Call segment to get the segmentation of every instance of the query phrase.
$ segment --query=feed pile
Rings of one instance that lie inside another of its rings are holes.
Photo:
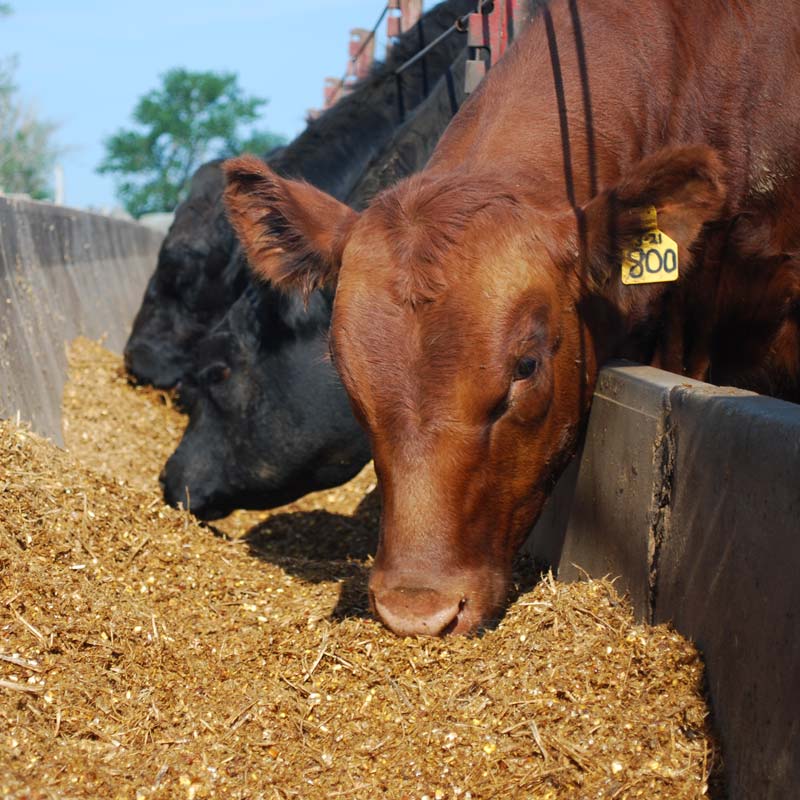
[[[163,506],[155,480],[163,460],[162,440],[181,431],[175,412],[159,394],[133,390],[119,375],[119,359],[97,350],[97,358],[76,359],[67,393],[70,453],[8,422],[0,422],[0,796],[12,798],[437,798],[691,798],[713,793],[719,762],[702,694],[703,668],[695,648],[667,627],[638,626],[609,580],[563,585],[549,577],[519,595],[496,629],[470,639],[397,639],[366,613],[365,583],[377,517],[373,474],[368,470],[346,487],[317,495],[269,514],[233,516],[214,528],[201,526],[189,514]],[[126,393],[125,424],[105,424],[119,410],[118,393]]]

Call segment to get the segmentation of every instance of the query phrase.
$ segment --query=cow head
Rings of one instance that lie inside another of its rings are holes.
[[[191,419],[179,446],[162,471],[165,498],[171,505],[181,504],[203,519],[215,519],[237,508],[263,509],[285,504],[309,492],[338,485],[353,477],[369,458],[369,444],[353,417],[346,396],[326,351],[332,299],[329,292],[314,292],[305,304],[297,293],[281,293],[268,284],[249,288],[230,309],[223,321],[197,344],[181,387],[180,397]]]
[[[383,500],[380,543],[369,585],[374,612],[399,634],[471,632],[497,615],[506,601],[514,555],[536,519],[556,477],[572,455],[590,400],[598,367],[651,311],[665,285],[625,286],[620,283],[620,252],[644,231],[647,208],[656,207],[660,227],[679,243],[684,271],[703,225],[717,216],[722,204],[719,160],[707,147],[665,149],[634,166],[618,183],[577,210],[560,207],[545,195],[546,185],[515,174],[422,173],[381,194],[361,216],[308,186],[284,181],[250,159],[228,162],[226,198],[232,221],[255,269],[279,284],[309,289],[327,283],[337,283],[330,348],[357,416],[369,433]]]
[[[125,349],[125,363],[131,377],[138,382],[170,389],[181,379],[188,366],[192,347],[199,338],[219,321],[246,285],[248,271],[240,250],[235,249],[233,232],[227,222],[221,200],[223,177],[219,160],[202,166],[193,177],[187,199],[176,209],[175,218],[160,249],[156,270],[151,277]]]

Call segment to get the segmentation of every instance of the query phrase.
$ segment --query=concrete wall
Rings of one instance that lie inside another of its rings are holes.
[[[720,735],[731,799],[776,800],[799,796],[800,778],[800,406],[734,389],[714,387],[647,367],[631,365],[604,369],[597,386],[582,454],[557,486],[556,499],[535,528],[528,547],[557,567],[560,579],[580,580],[583,569],[591,575],[619,575],[618,586],[628,593],[640,618],[652,622],[671,621],[677,630],[696,642],[704,654],[715,726]]]
[[[35,430],[61,443],[61,397],[66,375],[65,343],[80,334],[95,338],[107,336],[106,345],[121,353],[148,278],[154,269],[162,234],[133,223],[43,203],[0,197],[0,417],[19,417],[32,423]]]

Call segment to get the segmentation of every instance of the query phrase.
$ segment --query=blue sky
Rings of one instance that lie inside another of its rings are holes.
[[[172,67],[235,71],[246,93],[269,98],[262,127],[293,137],[304,127],[304,115],[308,108],[321,106],[324,77],[330,75],[340,76],[346,65],[349,30],[354,27],[371,28],[385,4],[384,0],[199,0],[177,2],[146,0],[124,3],[107,0],[10,0],[14,14],[0,20],[0,57],[16,53],[20,61],[16,75],[21,97],[34,103],[40,115],[59,123],[58,143],[69,150],[61,159],[65,174],[66,203],[79,207],[108,207],[115,204],[112,178],[94,173],[103,155],[102,139],[131,123],[130,115],[138,98],[158,85],[159,75]],[[383,24],[379,44],[386,40]]]

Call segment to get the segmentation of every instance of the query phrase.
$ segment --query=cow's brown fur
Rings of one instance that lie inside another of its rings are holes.
[[[303,285],[338,280],[332,337],[337,363],[357,413],[370,433],[384,504],[381,541],[370,583],[376,610],[391,627],[401,632],[471,631],[499,611],[507,589],[511,559],[575,446],[600,364],[621,354],[695,377],[723,381],[800,401],[800,10],[791,0],[643,0],[632,14],[630,3],[601,0],[554,0],[471,97],[445,133],[426,171],[385,192],[358,218],[333,200],[276,177],[260,165],[236,162],[228,168],[230,213],[257,270],[274,280]],[[620,250],[640,233],[648,206],[656,207],[660,227],[679,243],[681,278],[674,284],[622,286],[619,271]]]
[[[245,243],[250,262],[268,271],[275,269],[272,275],[274,282],[297,285],[306,297],[316,288],[335,278],[345,241],[336,233],[357,215],[343,203],[329,204],[329,196],[307,183],[281,179],[267,168],[260,159],[249,155],[226,163],[227,186],[223,195],[228,208],[237,210],[229,216],[240,240]],[[329,217],[332,209],[336,216]]]

